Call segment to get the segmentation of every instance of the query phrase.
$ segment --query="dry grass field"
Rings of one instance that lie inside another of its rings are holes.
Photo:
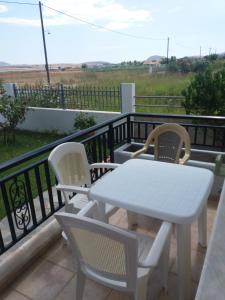
[[[118,87],[122,83],[135,83],[136,96],[180,96],[182,91],[189,83],[194,74],[168,73],[161,73],[149,74],[147,69],[114,70],[96,71],[89,69],[83,70],[78,68],[76,69],[54,70],[50,70],[51,85],[59,84],[82,87],[98,87],[102,88],[111,87],[109,88]],[[0,81],[5,82],[12,82],[17,84],[20,86],[42,86],[47,84],[46,71],[21,71],[0,73]],[[163,107],[161,104],[166,104],[159,100],[154,100],[144,99],[137,98],[136,103],[138,105],[135,109],[139,112],[166,113],[170,113],[185,114],[185,111],[183,107],[177,108],[173,105]],[[150,104],[155,106],[147,107]],[[181,105],[181,102],[176,104]],[[154,105],[160,105],[157,107]]]
[[[180,95],[182,90],[188,85],[192,76],[191,74],[185,75],[177,73],[175,74],[149,74],[147,70],[118,70],[99,72],[90,71],[88,70],[84,71],[80,69],[72,69],[68,70],[50,70],[51,84],[58,84],[60,83],[69,85],[86,86],[93,86],[110,87],[117,86],[123,82],[134,82],[136,85],[136,95]],[[12,72],[0,73],[0,80],[3,82],[13,82],[19,85],[40,86],[47,84],[46,75],[46,71],[24,71],[18,72]]]
[[[14,82],[20,85],[43,85],[47,84],[46,76],[46,72],[43,70],[38,71],[34,70],[36,71],[26,71],[6,72],[1,72],[0,75],[0,79],[3,83],[6,82]],[[80,73],[82,71],[79,69],[74,69],[71,71],[50,70],[51,82],[53,84],[59,83],[63,83],[62,80],[67,79],[69,84],[69,80],[73,78],[76,73]]]

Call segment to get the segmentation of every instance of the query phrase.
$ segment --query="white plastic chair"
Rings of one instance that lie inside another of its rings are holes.
[[[132,158],[136,158],[140,155],[147,152],[150,145],[154,145],[154,159],[161,161],[181,164],[185,164],[188,160],[190,158],[191,150],[190,136],[184,127],[178,124],[174,123],[164,123],[164,124],[157,126],[149,135],[142,149],[137,151],[132,154]],[[184,147],[184,154],[182,158],[180,156],[182,152],[182,147]]]
[[[79,212],[81,208],[87,204],[88,200],[88,192],[91,185],[91,176],[90,171],[93,169],[100,169],[105,168],[112,169],[116,168],[119,164],[107,163],[96,163],[89,165],[85,149],[83,144],[74,142],[68,142],[60,145],[53,149],[49,156],[48,160],[54,171],[58,182],[56,189],[62,191],[64,196],[65,202],[65,212],[75,213]],[[108,218],[119,208],[117,208],[111,205],[106,205],[105,212],[105,219],[107,222]],[[71,193],[76,193],[76,195],[70,198]]]
[[[149,277],[155,267],[160,266],[161,283],[164,288],[167,288],[169,252],[171,230],[172,226],[167,222],[163,222],[154,240],[148,236],[128,231],[87,217],[96,206],[96,202],[89,202],[78,214],[56,213],[55,217],[65,232],[68,238],[70,247],[78,265],[76,299],[82,300],[85,282],[86,277],[106,286],[129,294],[134,299],[144,300],[147,299],[147,285]]]

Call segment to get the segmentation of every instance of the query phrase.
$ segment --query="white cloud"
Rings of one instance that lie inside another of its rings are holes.
[[[173,14],[180,12],[182,9],[182,7],[181,6],[177,6],[175,7],[174,7],[168,10],[168,13]]]
[[[40,20],[35,20],[22,18],[12,17],[1,17],[0,19],[0,23],[9,24],[21,25],[36,26],[40,26]]]
[[[134,26],[139,26],[144,23],[152,21],[152,19],[150,11],[142,9],[137,9],[126,7],[120,3],[120,0],[50,0],[46,0],[44,4],[57,10],[62,11],[76,17],[86,21],[100,25],[110,29],[117,29],[115,30],[124,29]],[[71,18],[49,9],[43,6],[44,24],[47,26],[57,26],[80,23],[80,21]],[[14,18],[0,18],[0,23],[10,23],[14,24],[36,26],[40,26],[40,20],[20,18],[12,17]]]
[[[0,13],[4,13],[4,12],[8,11],[8,10],[7,6],[3,5],[0,5]]]
[[[110,22],[108,23],[104,26],[108,29],[112,30],[125,29],[130,27],[131,25],[132,27],[132,24],[123,22]]]

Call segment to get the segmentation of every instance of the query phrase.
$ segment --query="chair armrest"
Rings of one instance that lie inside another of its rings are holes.
[[[96,169],[103,168],[114,169],[118,167],[119,165],[120,167],[120,164],[114,163],[94,163],[90,165],[90,169],[94,169],[98,168]]]
[[[89,191],[89,188],[82,187],[76,186],[64,185],[58,184],[56,187],[57,190],[71,192],[82,194],[86,194],[87,195]]]
[[[183,165],[184,164],[188,161],[190,157],[190,153],[184,153],[186,154],[182,157],[184,158],[179,159],[179,164]]]
[[[220,169],[222,164],[222,155],[220,154],[216,156],[215,163],[215,169],[214,173],[217,175],[221,174],[220,173]]]
[[[168,240],[170,237],[172,229],[172,224],[167,222],[163,222],[150,250],[149,254],[147,256],[144,261],[138,262],[138,265],[141,267],[145,267],[147,268],[152,267],[156,267],[158,264],[160,258]]]
[[[77,216],[86,217],[90,217],[92,216],[96,213],[97,209],[97,202],[95,201],[89,201],[77,214]]]
[[[131,155],[131,158],[135,158],[140,155],[146,152],[146,148],[145,147],[135,152]]]

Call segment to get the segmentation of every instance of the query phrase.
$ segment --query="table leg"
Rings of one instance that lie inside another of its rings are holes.
[[[207,247],[207,203],[203,208],[198,220],[198,228],[199,244],[203,247]]]
[[[178,286],[179,300],[189,300],[191,295],[191,235],[190,224],[181,224],[177,225],[177,245],[178,277]]]
[[[98,206],[97,204],[98,210],[98,219],[103,222],[106,222],[105,207],[105,203],[101,202],[98,202]]]

